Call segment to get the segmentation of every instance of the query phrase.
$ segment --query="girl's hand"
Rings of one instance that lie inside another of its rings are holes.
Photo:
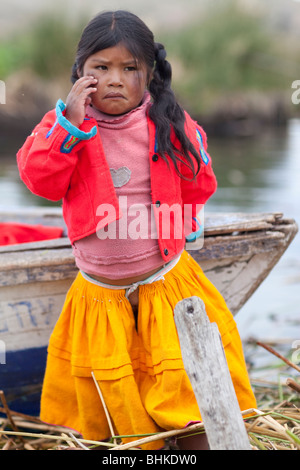
[[[98,81],[92,76],[85,76],[77,80],[73,86],[66,100],[66,111],[65,116],[74,126],[79,127],[84,120],[86,112],[86,106],[90,104],[92,100],[90,94],[96,92],[97,88],[94,87]]]

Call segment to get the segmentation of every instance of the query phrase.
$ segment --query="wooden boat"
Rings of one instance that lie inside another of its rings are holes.
[[[77,272],[69,240],[64,231],[64,236],[58,239],[0,247],[0,389],[4,390],[8,402],[13,410],[33,415],[39,413],[39,399],[46,358],[46,350],[49,337],[59,315],[67,291],[74,279]],[[207,276],[221,292],[234,315],[236,314],[266,277],[281,257],[297,233],[297,226],[294,220],[284,218],[281,213],[255,214],[216,214],[205,214],[204,246],[200,249],[189,251],[195,260],[200,264]],[[33,208],[15,212],[1,211],[0,222],[13,222],[59,226],[64,225],[60,208]]]

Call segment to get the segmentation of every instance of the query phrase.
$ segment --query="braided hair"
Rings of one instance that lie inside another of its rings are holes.
[[[167,162],[169,157],[173,163],[178,174],[182,177],[178,163],[181,162],[190,169],[194,178],[200,170],[201,161],[198,153],[187,136],[185,130],[185,116],[184,111],[178,103],[171,87],[172,75],[172,69],[170,64],[166,59],[167,54],[163,45],[154,41],[153,34],[143,21],[135,15],[127,11],[119,10],[114,12],[104,12],[99,14],[90,21],[83,31],[77,50],[76,60],[72,68],[71,82],[75,83],[78,79],[88,57],[101,50],[115,46],[121,43],[127,48],[134,58],[147,66],[148,74],[148,87],[153,103],[149,110],[149,116],[156,126],[157,153]],[[172,128],[180,144],[180,149],[174,147],[171,140],[171,134]]]

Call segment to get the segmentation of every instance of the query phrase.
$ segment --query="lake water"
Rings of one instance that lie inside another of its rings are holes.
[[[291,120],[286,130],[268,133],[258,139],[230,141],[211,140],[210,150],[219,182],[219,189],[207,206],[207,210],[230,212],[282,212],[286,217],[295,219],[300,229],[300,120]],[[254,345],[250,338],[269,344],[285,357],[289,357],[293,363],[300,366],[300,235],[299,232],[281,259],[258,289],[239,312],[236,317],[237,324],[244,343],[244,349],[247,361],[252,365],[250,372],[252,383],[278,383],[285,384],[286,377],[300,374],[294,369],[288,367],[274,355]]]
[[[209,151],[213,159],[215,172],[219,183],[218,191],[207,204],[206,212],[281,212],[287,217],[294,218],[300,227],[300,120],[290,120],[287,129],[269,132],[258,138],[236,139],[223,139],[209,138]],[[268,277],[236,316],[237,322],[243,341],[253,338],[263,341],[285,343],[292,348],[300,345],[300,237],[298,233],[287,251]],[[19,180],[13,153],[17,147],[12,151],[6,151],[6,156],[1,156],[0,165],[0,206],[20,207],[45,204],[45,201],[32,195]]]
[[[208,204],[207,209],[212,211],[281,212],[287,217],[295,219],[300,227],[300,120],[291,120],[286,130],[270,133],[259,139],[245,140],[227,142],[221,141],[213,141],[210,149],[215,163],[215,170],[219,180],[220,186],[216,194]],[[241,310],[236,317],[242,337],[247,338],[251,337],[267,341],[300,340],[300,237],[298,233],[290,246],[268,277]]]

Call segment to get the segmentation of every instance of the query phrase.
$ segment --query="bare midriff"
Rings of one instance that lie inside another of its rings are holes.
[[[142,281],[153,275],[159,271],[164,266],[161,266],[161,267],[140,275],[139,276],[135,276],[122,279],[110,279],[92,274],[87,273],[90,277],[100,282],[107,284],[120,286],[133,284],[133,283],[137,282]]]

